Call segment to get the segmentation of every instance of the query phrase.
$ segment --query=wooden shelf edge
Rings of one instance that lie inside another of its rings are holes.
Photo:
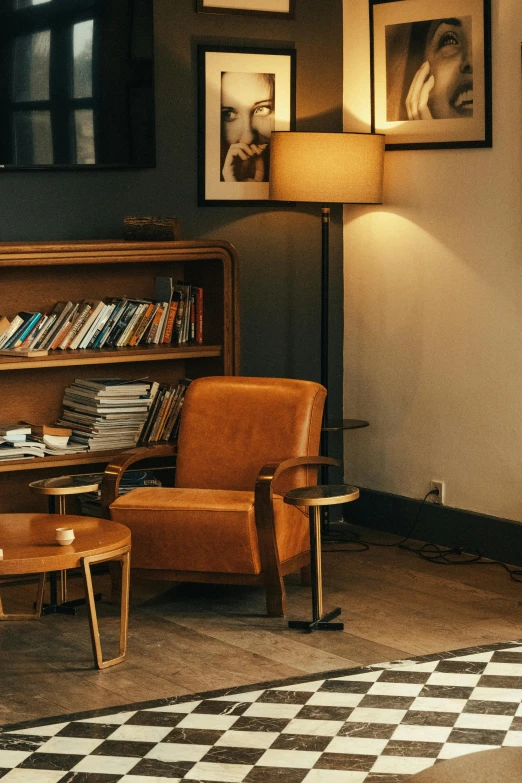
[[[198,346],[190,345],[190,346],[167,348],[163,347],[153,348],[148,347],[124,348],[117,350],[80,350],[65,352],[60,355],[54,352],[44,357],[37,357],[33,359],[22,357],[0,357],[0,371],[7,371],[70,366],[128,363],[157,361],[166,361],[184,359],[218,357],[222,355],[222,346],[218,345]]]
[[[68,467],[74,465],[102,464],[110,462],[114,457],[131,450],[129,449],[122,449],[113,451],[92,451],[66,455],[61,455],[42,457],[36,457],[24,460],[14,460],[6,462],[0,462],[0,473],[4,473],[20,471],[45,469],[59,467]],[[150,458],[155,458],[155,446],[146,444],[143,446],[136,446],[135,449],[150,449]],[[161,456],[165,456],[164,451],[169,444],[162,443],[157,445],[161,448],[162,452]],[[176,447],[172,444],[172,457],[176,452]]]
[[[119,240],[80,241],[24,243],[0,243],[0,266],[43,266],[71,264],[90,264],[148,262],[152,260],[162,262],[176,261],[207,260],[210,255],[227,263],[237,264],[237,256],[234,246],[224,240],[200,240],[149,242],[138,242]]]

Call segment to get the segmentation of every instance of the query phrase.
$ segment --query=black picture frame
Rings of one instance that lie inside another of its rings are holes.
[[[492,147],[491,4],[491,0],[369,0],[370,25],[371,123],[372,132],[385,133],[387,150]]]
[[[198,95],[199,108],[198,125],[198,206],[253,206],[266,205],[269,199],[268,183],[270,144],[268,139],[272,130],[294,130],[296,111],[296,50],[292,48],[235,47],[200,45],[198,49],[198,72],[199,76]],[[224,119],[223,97],[227,99],[228,119]],[[241,136],[243,123],[247,124],[249,137]],[[232,113],[238,93],[238,110]],[[255,110],[258,119],[253,120]],[[234,78],[226,80],[227,74]]]
[[[219,0],[220,4],[216,5],[216,0],[196,0],[196,9],[198,13],[226,14],[252,16],[279,19],[295,19],[295,4],[296,0],[254,0],[255,4],[258,8],[243,8],[242,5],[252,5],[252,0]],[[276,9],[277,6],[281,6],[281,10]],[[228,1],[229,5],[225,5]]]

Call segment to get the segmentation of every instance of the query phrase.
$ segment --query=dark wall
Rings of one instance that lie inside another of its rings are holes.
[[[297,52],[297,131],[342,131],[342,0],[297,0],[295,21],[243,16],[195,13],[195,0],[154,0],[155,34],[157,167],[153,170],[89,172],[25,172],[0,174],[0,241],[120,237],[123,216],[152,214],[180,217],[183,239],[208,237],[229,240],[239,253],[242,373],[319,380],[320,205],[292,208],[281,205],[266,207],[197,207],[197,89],[196,50],[198,43],[273,47],[294,45]],[[340,206],[332,207],[330,300],[331,330],[329,398],[331,413],[340,418],[342,393],[342,210]]]

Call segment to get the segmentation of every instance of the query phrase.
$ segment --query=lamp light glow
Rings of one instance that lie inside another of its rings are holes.
[[[357,133],[318,133],[277,131],[271,134],[270,147],[271,162],[270,167],[269,198],[275,200],[305,202],[375,204],[382,203],[382,180],[384,153],[384,135]]]

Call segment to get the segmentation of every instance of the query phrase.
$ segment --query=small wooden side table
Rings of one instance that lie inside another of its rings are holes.
[[[41,574],[35,613],[29,614],[5,614],[0,600],[0,621],[11,621],[39,618],[42,606],[44,576],[46,572],[78,568],[82,569],[87,602],[92,649],[96,668],[103,669],[122,662],[126,655],[129,601],[131,531],[123,525],[112,521],[91,517],[36,514],[0,514],[0,540],[3,550],[3,556],[0,560],[0,576],[16,576],[24,574]],[[109,660],[103,660],[91,571],[91,565],[108,561],[120,561],[122,565],[122,593],[120,615],[119,655]],[[55,529],[62,524],[75,530],[75,538],[71,545],[61,546],[55,542]]]
[[[29,487],[35,492],[48,497],[48,514],[66,515],[66,496],[71,495],[76,495],[99,490],[99,482],[93,482],[92,477],[88,476],[84,477],[80,475],[67,475],[30,482]],[[63,569],[60,573],[60,597],[58,601],[57,588],[57,572],[50,573],[50,603],[43,606],[42,614],[60,613],[65,614],[76,614],[77,607],[85,605],[85,599],[79,599],[71,601],[67,600],[67,573]],[[96,600],[101,597],[97,595]]]
[[[331,623],[330,621],[341,614],[341,608],[337,608],[323,615],[322,574],[321,547],[321,524],[320,507],[356,501],[359,497],[359,489],[348,485],[320,485],[292,489],[284,495],[284,502],[292,505],[309,507],[310,532],[312,609],[312,621],[289,621],[287,626],[312,632],[316,630],[344,630],[344,623]]]

